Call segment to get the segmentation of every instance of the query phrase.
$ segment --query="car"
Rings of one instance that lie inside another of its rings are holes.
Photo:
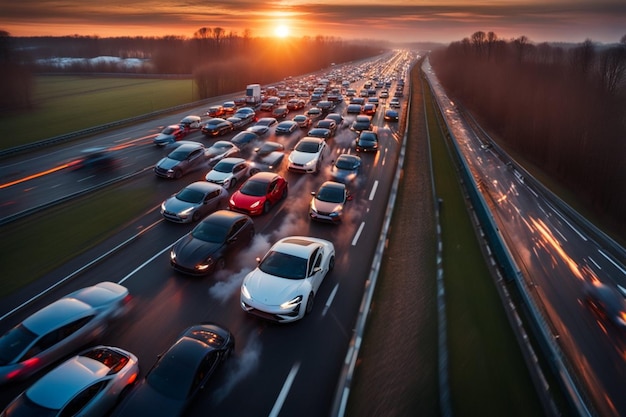
[[[308,128],[311,126],[312,122],[310,118],[308,116],[304,115],[296,115],[292,120],[297,123],[300,128]]]
[[[360,172],[361,166],[361,159],[358,155],[346,154],[340,154],[332,164],[330,174],[332,179],[335,181],[347,183],[355,180]]]
[[[262,102],[259,107],[259,111],[262,112],[271,113],[276,106],[276,104],[271,102]]]
[[[264,117],[257,120],[256,125],[263,126],[271,127],[278,123],[277,119],[273,117]]]
[[[305,100],[301,99],[294,98],[289,100],[288,101],[286,105],[289,110],[298,110],[304,108],[305,104]]]
[[[221,160],[215,165],[211,171],[209,171],[205,177],[206,181],[212,183],[220,185],[228,190],[235,188],[238,182],[243,180],[248,174],[249,167],[248,163],[245,159],[236,157],[229,157]]]
[[[300,139],[289,155],[287,169],[291,171],[303,173],[315,173],[319,172],[326,150],[326,143],[325,139],[306,136]]]
[[[243,310],[249,313],[268,320],[280,323],[294,322],[301,319],[312,311],[316,294],[327,274],[333,269],[335,261],[335,250],[332,242],[319,238],[304,236],[288,236],[277,241],[269,250],[262,259],[258,259],[258,266],[245,277],[241,286],[240,303]]]
[[[200,131],[206,136],[218,136],[223,135],[230,132],[234,130],[234,124],[230,121],[220,118],[212,118],[205,123]]]
[[[209,165],[214,165],[222,159],[224,158],[237,156],[240,155],[240,148],[236,144],[231,141],[220,140],[215,142],[214,144],[207,149],[207,153],[209,160]]]
[[[320,109],[323,113],[327,113],[331,111],[335,108],[335,102],[327,100],[320,100],[316,105],[316,107]]]
[[[312,197],[309,209],[309,217],[313,220],[336,224],[341,222],[343,217],[343,211],[345,203],[353,198],[344,183],[332,181],[325,181],[319,188],[317,192],[312,192]]]
[[[73,292],[39,310],[5,333],[0,338],[0,384],[22,380],[76,351],[103,335],[112,321],[120,317],[128,311],[130,298],[128,288],[115,283],[106,281]]]
[[[206,148],[201,143],[190,143],[179,146],[175,149],[157,163],[154,168],[155,174],[160,177],[178,179],[190,172],[206,165],[209,160],[209,156]]]
[[[251,107],[249,107],[245,106],[247,107],[242,107],[237,110],[232,116],[237,117],[243,119],[251,117],[252,117],[254,122],[256,118],[256,113],[254,109]]]
[[[247,130],[238,133],[232,138],[231,138],[230,142],[235,145],[239,149],[243,149],[247,147],[250,143],[259,139],[261,137],[255,131],[251,131]]]
[[[285,156],[284,145],[271,141],[267,141],[259,147],[255,149],[255,152],[249,165],[250,165],[249,174],[253,175],[260,171],[273,172],[278,171],[282,165]]]
[[[30,416],[106,416],[134,384],[139,374],[138,359],[134,354],[120,348],[100,345],[84,351],[60,364],[42,377],[12,401],[0,415],[5,417]]]
[[[362,113],[366,115],[373,116],[376,112],[377,108],[376,105],[375,105],[371,103],[367,103],[363,106],[362,111]]]
[[[329,113],[326,117],[327,120],[332,120],[336,123],[336,127],[338,128],[343,126],[344,118],[340,113]]]
[[[371,97],[367,99],[367,104],[373,104],[376,108],[379,104],[379,100],[378,97]]]
[[[278,174],[270,172],[258,172],[247,179],[238,190],[234,192],[229,200],[229,207],[231,210],[245,213],[251,216],[254,216],[266,213],[276,204],[287,197],[288,193],[288,183],[283,177]]]
[[[374,152],[378,151],[379,144],[378,140],[378,136],[376,132],[369,130],[362,130],[356,140],[355,144],[357,152]]]
[[[401,106],[399,99],[400,98],[394,97],[390,100],[389,105],[392,108],[400,108]]]
[[[380,98],[385,98],[385,99],[389,97],[389,93],[388,90],[382,90],[379,95]]]
[[[357,115],[351,126],[351,130],[358,132],[365,130],[370,130],[371,128],[371,120],[370,116],[364,115]]]
[[[274,108],[271,115],[277,119],[284,119],[288,115],[290,110],[285,106],[281,106]]]
[[[101,170],[114,169],[117,164],[116,152],[113,148],[109,149],[110,148],[96,146],[88,148],[82,150],[80,157],[70,162],[68,168],[71,170],[79,170],[83,169],[92,170]]]
[[[329,130],[330,131],[330,135],[331,137],[335,135],[337,127],[337,123],[334,120],[326,118],[327,119],[319,120],[316,124],[316,128],[324,128]]]
[[[598,317],[614,326],[622,333],[626,330],[626,290],[622,287],[618,285],[614,286],[604,283],[594,278],[592,281],[585,281],[584,290],[585,302]]]
[[[365,98],[361,97],[354,97],[350,100],[349,104],[357,104],[361,106],[363,106],[365,103]]]
[[[225,328],[214,323],[204,322],[189,327],[178,337],[175,343],[159,356],[157,361],[145,376],[114,411],[112,416],[149,416],[153,417],[162,416],[171,417],[180,416],[207,384],[215,373],[232,355],[235,349],[235,339],[232,333]]]
[[[384,119],[391,122],[397,122],[399,119],[399,114],[397,110],[393,109],[389,108],[391,109],[387,109],[384,114]]]
[[[187,129],[180,125],[169,125],[162,129],[160,133],[153,138],[153,143],[158,146],[163,146],[167,144],[175,142],[180,140],[186,136],[188,131]]]
[[[193,229],[174,244],[170,252],[170,264],[176,270],[185,274],[198,276],[211,274],[223,269],[226,264],[226,258],[250,244],[255,234],[255,229],[252,220],[248,215],[228,210],[219,210],[210,214],[199,222]]]
[[[322,138],[322,139],[326,140],[330,139],[332,135],[330,130],[326,128],[323,128],[318,127],[311,129],[307,134],[307,136],[312,137]]]
[[[224,114],[233,114],[237,110],[237,106],[235,102],[233,101],[227,101],[222,104],[222,105],[224,112]]]
[[[275,132],[277,135],[281,135],[290,134],[294,132],[299,128],[298,123],[293,121],[294,120],[286,120],[277,124],[276,129],[275,127]]]
[[[167,220],[178,223],[182,223],[195,222],[209,214],[227,205],[228,193],[225,188],[219,185],[203,181],[197,181],[188,185],[181,190],[164,201],[161,205],[161,215]]]
[[[256,125],[251,126],[246,129],[247,132],[250,132],[255,134],[259,137],[260,137],[268,133],[270,129],[268,126],[264,125],[260,125],[254,124]]]
[[[185,117],[179,122],[179,125],[183,126],[184,128],[191,129],[200,129],[202,126],[202,118],[199,116],[194,115],[190,115]]]
[[[313,121],[319,119],[323,117],[323,113],[321,109],[317,107],[312,107],[305,113],[307,117]]]
[[[219,117],[225,114],[223,106],[220,105],[210,106],[205,115],[212,118]]]
[[[240,130],[247,127],[248,126],[254,121],[254,115],[247,115],[242,118],[234,116],[229,116],[226,120],[233,124],[234,131],[235,130]]]
[[[359,104],[349,104],[346,109],[346,113],[349,114],[360,114],[362,111],[362,106]]]

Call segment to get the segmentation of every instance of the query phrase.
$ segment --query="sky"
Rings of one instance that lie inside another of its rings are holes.
[[[246,33],[253,37],[279,37],[328,36],[346,40],[359,39],[383,40],[393,42],[438,42],[447,43],[461,40],[478,31],[493,32],[500,38],[508,40],[525,36],[532,42],[582,42],[588,39],[595,42],[608,43],[618,42],[626,33],[626,0],[360,0],[297,0],[291,1],[211,0],[0,0],[0,29],[14,36],[61,36],[76,35],[106,37],[129,36],[158,37],[172,35],[190,38],[200,28],[222,28],[226,34],[233,33],[241,36]]]

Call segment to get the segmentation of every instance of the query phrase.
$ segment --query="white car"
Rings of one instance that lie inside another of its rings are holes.
[[[335,260],[335,251],[334,246],[331,242],[318,238],[302,236],[291,236],[282,239],[275,243],[259,263],[257,267],[245,277],[241,286],[240,302],[244,311],[266,319],[282,323],[292,322],[301,319],[313,309],[314,298],[320,286],[328,272],[333,269]]]
[[[307,173],[316,173],[319,171],[326,149],[326,142],[324,139],[316,137],[308,137],[308,136],[301,139],[290,154],[288,158],[288,170],[296,172]]]
[[[206,181],[220,185],[226,189],[231,189],[235,187],[239,181],[241,181],[248,175],[249,167],[248,163],[244,158],[231,157],[223,159],[217,163],[209,173],[205,177]]]

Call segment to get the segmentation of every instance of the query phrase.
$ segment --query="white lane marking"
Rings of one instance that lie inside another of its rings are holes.
[[[601,266],[592,258],[589,255],[588,259],[599,269],[602,270]]]
[[[322,313],[322,316],[325,316],[331,305],[337,292],[338,288],[338,284],[336,284],[331,293],[325,305],[324,309]]]
[[[148,264],[161,255],[172,248],[173,244],[171,244],[160,251],[154,255],[146,261],[132,271],[119,281],[118,280],[118,284],[122,284],[123,283]]]
[[[356,245],[364,227],[364,222],[362,222],[359,227],[359,228],[352,241],[352,246],[354,246]]]
[[[570,223],[568,221],[564,216],[562,216],[560,212],[550,205],[549,205],[554,213],[577,234],[578,234],[581,239],[585,242],[589,240],[581,233]]]
[[[277,417],[279,414],[295,377],[299,369],[300,363],[293,364],[293,366],[288,376],[274,405],[268,417]]]
[[[370,194],[369,196],[369,200],[372,201],[375,195],[378,185],[378,180],[375,181]]]
[[[618,269],[623,273],[626,274],[626,270],[625,270],[608,256],[602,250],[598,249],[598,252],[602,255]]]

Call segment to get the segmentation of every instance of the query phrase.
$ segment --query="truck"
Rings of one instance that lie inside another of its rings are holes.
[[[249,84],[246,88],[246,104],[255,106],[261,103],[261,88],[260,84]]]

